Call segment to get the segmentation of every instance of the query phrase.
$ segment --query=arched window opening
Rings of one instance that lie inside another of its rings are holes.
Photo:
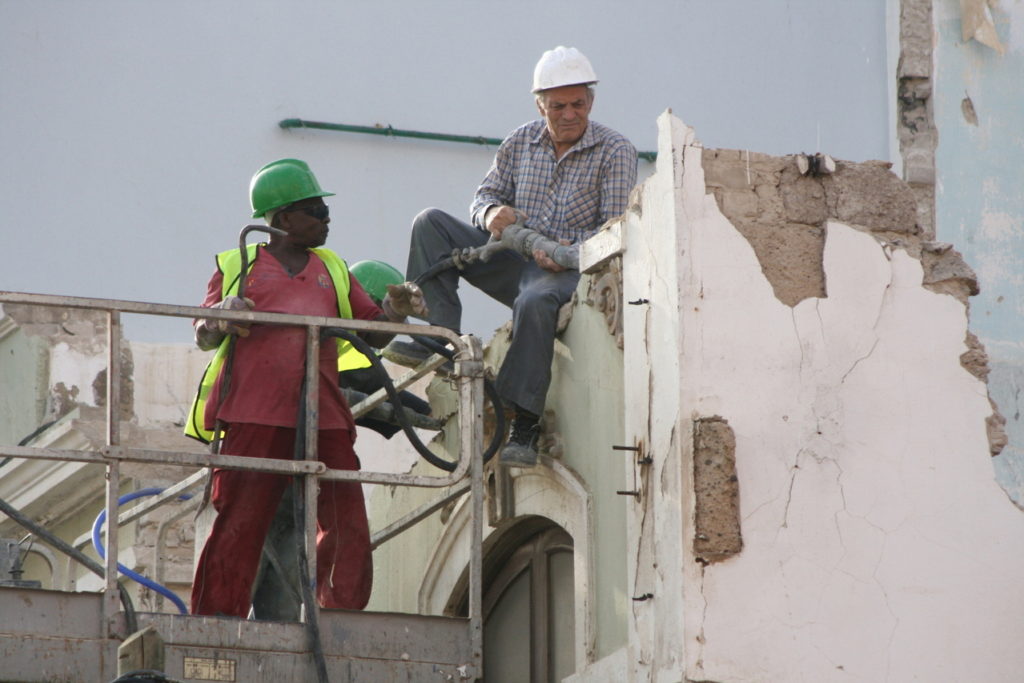
[[[485,548],[483,572],[484,587],[483,604],[484,632],[484,680],[488,683],[556,683],[575,671],[575,636],[573,539],[565,530],[545,518],[533,517],[517,523]],[[468,611],[466,590],[457,590],[448,613],[465,617]]]

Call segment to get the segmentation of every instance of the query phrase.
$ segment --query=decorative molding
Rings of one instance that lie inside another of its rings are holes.
[[[586,300],[587,304],[593,306],[603,313],[609,333],[616,339],[616,343],[619,349],[624,349],[622,319],[622,261],[621,256],[616,256],[608,261],[605,268],[592,274]]]

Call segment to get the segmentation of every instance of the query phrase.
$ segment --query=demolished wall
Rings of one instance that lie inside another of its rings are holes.
[[[0,373],[6,380],[0,388],[0,405],[3,409],[2,443],[40,448],[98,450],[106,445],[107,321],[104,312],[8,304],[0,321]],[[185,412],[206,360],[203,352],[180,345],[121,343],[121,443],[139,448],[173,451],[204,451],[204,447],[182,435]],[[0,497],[68,543],[87,535],[97,514],[103,509],[106,489],[103,465],[5,457],[0,460]],[[146,515],[122,534],[122,563],[186,595],[192,572],[192,516],[174,522],[179,505],[169,505]],[[44,588],[90,590],[101,588],[102,581],[54,550],[55,562],[44,562],[35,554],[26,563],[26,576],[41,581]],[[126,491],[170,485],[193,473],[186,468],[125,463],[121,469]],[[131,583],[139,609],[171,608],[158,594]],[[23,537],[25,532],[12,520],[0,515],[0,536]],[[96,558],[89,541],[77,546]],[[36,548],[46,544],[35,538]]]
[[[703,150],[692,130],[667,113],[661,118],[658,170],[623,223],[624,299],[648,302],[625,310],[626,439],[644,443],[652,458],[630,521],[631,590],[652,597],[634,605],[631,616],[629,661],[631,680],[748,681],[1014,680],[1024,663],[1016,643],[1024,597],[1017,574],[1024,559],[1024,517],[995,482],[991,456],[999,440],[984,380],[984,361],[967,328],[966,296],[972,291],[970,271],[950,247],[922,242],[913,195],[879,164],[839,164],[832,178],[801,178],[790,160]],[[710,420],[727,422],[734,437],[735,482],[720,477],[721,496],[698,491],[697,428]],[[700,554],[700,504],[722,505],[726,517],[735,485],[743,545],[734,553]]]

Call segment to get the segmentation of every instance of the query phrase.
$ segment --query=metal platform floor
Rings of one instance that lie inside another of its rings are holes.
[[[114,614],[112,628],[116,637],[107,637],[100,593],[73,593],[38,589],[0,588],[0,681],[61,683],[113,681],[117,676],[118,647],[126,634],[123,613]],[[389,613],[321,610],[319,622],[329,677],[332,682],[376,682],[467,681],[477,677],[473,661],[468,619]],[[152,625],[164,641],[165,675],[181,682],[219,681],[316,681],[316,672],[303,624],[138,612],[138,629]]]

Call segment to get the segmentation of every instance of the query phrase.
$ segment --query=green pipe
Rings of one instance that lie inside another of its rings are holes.
[[[277,124],[283,129],[302,128],[307,128],[398,137],[403,137],[494,146],[500,145],[503,139],[478,136],[471,136],[424,132],[409,130],[397,129],[390,126],[364,126],[319,122],[300,119],[284,119]],[[652,162],[656,159],[656,152],[639,152],[637,157]]]

